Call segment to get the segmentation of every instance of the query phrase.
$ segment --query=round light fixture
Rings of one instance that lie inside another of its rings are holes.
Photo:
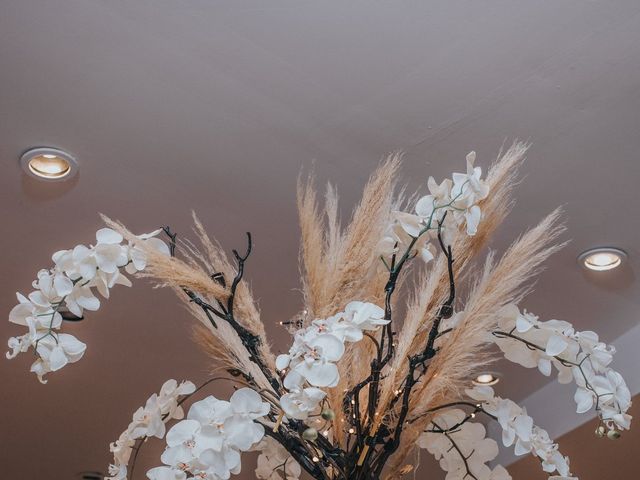
[[[76,174],[78,169],[78,164],[74,157],[68,153],[58,149],[52,148],[35,148],[29,150],[22,155],[20,161],[22,168],[27,174],[40,180],[53,181],[67,180]]]
[[[493,373],[486,372],[481,374],[480,374],[473,380],[473,384],[479,386],[490,386],[494,385],[498,383],[500,379],[497,375]]]
[[[585,268],[596,271],[604,271],[613,269],[619,266],[627,256],[623,250],[610,247],[604,247],[600,248],[595,248],[585,251],[577,258]]]

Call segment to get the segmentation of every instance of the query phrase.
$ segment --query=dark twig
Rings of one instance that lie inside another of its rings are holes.
[[[385,446],[375,461],[374,476],[379,476],[387,460],[398,448],[409,410],[411,390],[427,370],[426,362],[433,358],[437,352],[434,346],[441,321],[446,318],[450,318],[453,312],[453,304],[455,300],[455,286],[453,266],[454,262],[451,246],[445,246],[442,236],[442,226],[446,216],[446,213],[438,225],[438,238],[441,249],[447,260],[449,283],[449,296],[440,308],[432,324],[424,350],[420,353],[409,357],[409,368],[401,391],[402,393],[401,400],[402,401],[395,428],[392,437],[385,442]],[[422,371],[417,371],[420,366]]]
[[[473,450],[469,457],[465,457],[464,453],[460,449],[455,441],[447,431],[438,426],[435,422],[431,423],[438,428],[447,438],[450,442],[453,449],[455,449],[463,461],[465,467],[466,473],[465,477],[468,476],[475,480],[478,480],[476,476],[471,472],[468,462],[468,458],[473,454]]]
[[[190,289],[182,288],[186,295],[202,309],[213,326],[218,328],[213,315],[229,323],[236,333],[249,354],[250,360],[257,365],[275,392],[281,393],[280,383],[267,366],[264,361],[260,352],[262,341],[259,336],[240,324],[233,315],[237,288],[243,277],[245,263],[251,253],[252,247],[251,233],[247,232],[247,249],[245,255],[240,255],[237,251],[232,250],[237,263],[237,272],[232,282],[226,306],[218,309],[205,301]],[[177,234],[172,232],[168,226],[162,229],[170,239],[170,252],[175,255],[176,242]],[[214,273],[211,278],[224,285],[226,281],[221,273]]]

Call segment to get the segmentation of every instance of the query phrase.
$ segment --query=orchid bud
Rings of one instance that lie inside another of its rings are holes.
[[[316,440],[318,436],[318,431],[314,428],[308,428],[303,432],[302,436],[305,440],[312,441]]]
[[[327,410],[323,410],[321,414],[322,418],[325,420],[331,421],[335,419],[335,413],[334,411],[330,409],[325,409]]]
[[[604,426],[601,425],[597,427],[595,431],[595,435],[600,438],[604,437],[605,433],[605,429]]]
[[[607,432],[607,436],[608,438],[613,440],[618,439],[620,438],[621,434],[619,431],[612,429]]]

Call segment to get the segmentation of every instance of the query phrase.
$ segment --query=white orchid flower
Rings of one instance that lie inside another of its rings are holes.
[[[185,471],[175,468],[163,466],[159,466],[149,470],[146,475],[149,480],[186,480],[187,477]]]
[[[221,427],[227,419],[233,415],[230,403],[226,401],[219,400],[213,396],[208,396],[202,400],[193,403],[188,412],[187,417],[189,419],[198,421],[202,425],[219,426]]]
[[[256,478],[263,480],[297,480],[300,476],[302,472],[300,465],[294,460],[284,447],[268,436],[256,446],[255,450],[260,452],[257,461],[257,467],[255,471]]]
[[[26,352],[30,348],[34,348],[40,357],[32,364],[31,369],[42,382],[46,373],[60,369],[64,365],[77,361],[83,354],[86,346],[70,335],[53,333],[61,327],[63,318],[59,310],[64,307],[75,316],[82,317],[84,310],[94,311],[99,309],[101,303],[94,293],[96,289],[104,298],[108,298],[110,289],[117,284],[131,286],[131,282],[118,269],[130,263],[129,252],[133,247],[122,245],[123,236],[111,228],[102,228],[96,234],[96,245],[90,248],[83,245],[79,245],[70,250],[60,250],[52,256],[54,267],[50,270],[40,270],[33,284],[35,290],[26,297],[17,293],[19,303],[9,313],[9,322],[29,327],[30,332],[24,335],[10,338],[8,342],[10,350],[7,354],[7,358],[13,358],[19,353]],[[160,231],[139,236],[139,241],[158,249],[168,254],[168,247],[161,240],[154,238]],[[147,265],[138,263],[136,272]]]
[[[106,273],[113,273],[128,263],[128,259],[127,248],[120,244],[123,239],[122,235],[115,231],[109,228],[101,228],[96,234],[97,243],[93,250],[93,254],[98,268]]]
[[[221,450],[223,443],[222,436],[217,428],[207,425],[201,425],[198,421],[187,419],[176,423],[168,432],[166,437],[167,447],[161,457],[163,464],[187,470],[191,468],[189,466],[195,465],[201,453],[208,449]]]
[[[493,389],[489,386],[477,386],[472,389],[466,390],[467,395],[479,402],[486,412],[496,417],[499,424],[503,430],[502,435],[502,441],[505,446],[515,445],[514,451],[515,455],[522,455],[530,452],[539,457],[542,462],[543,469],[549,473],[556,471],[563,476],[570,476],[568,459],[558,452],[558,446],[549,437],[548,433],[543,429],[535,425],[524,409],[511,400],[495,397]]]
[[[380,307],[372,303],[356,301],[352,301],[346,305],[344,315],[345,321],[353,325],[361,331],[375,331],[380,326],[388,324],[390,320],[384,319],[385,311]]]
[[[128,287],[132,286],[132,282],[119,271],[111,273],[106,273],[98,270],[94,278],[90,283],[90,287],[95,287],[102,296],[106,299],[108,299],[110,295],[110,289],[117,285],[122,285]]]
[[[110,480],[127,480],[127,469],[126,465],[120,465],[110,464],[108,468],[108,472],[109,476],[104,478]]]
[[[166,243],[156,237],[162,232],[161,228],[150,233],[138,235],[136,241],[129,245],[128,253],[130,262],[125,269],[128,273],[132,274],[145,269],[147,264],[147,256],[146,249],[150,248],[158,251],[166,255],[171,254]]]
[[[459,409],[450,409],[436,415],[426,432],[420,436],[417,443],[422,448],[426,448],[440,462],[440,466],[447,472],[447,479],[463,480],[470,474],[480,480],[488,480],[492,478],[507,478],[501,470],[494,472],[485,464],[498,456],[498,446],[495,441],[486,437],[486,431],[483,425],[465,421],[466,416],[465,412]],[[448,431],[447,435],[442,434],[440,430]],[[452,447],[455,442],[456,448]]]
[[[452,173],[453,183],[451,190],[451,196],[454,200],[454,207],[462,209],[468,208],[479,201],[487,197],[489,190],[488,185],[481,179],[482,171],[481,167],[474,167],[476,157],[476,153],[473,151],[466,156],[467,170],[465,174],[459,173]]]
[[[152,437],[163,438],[166,430],[163,418],[163,413],[158,402],[158,395],[154,394],[148,398],[144,407],[140,407],[133,415],[133,420],[129,428],[133,438]]]
[[[481,219],[481,211],[480,207],[476,205],[473,205],[464,211],[464,219],[465,217],[467,235],[474,236],[477,232],[478,227]]]
[[[344,312],[341,312],[326,319],[317,319],[312,321],[311,328],[315,328],[317,330],[317,334],[326,333],[330,333],[338,338],[343,342],[355,342],[360,341],[363,337],[362,330],[356,325],[346,320]]]
[[[591,363],[595,371],[601,373],[605,372],[608,366],[612,362],[615,351],[615,347],[606,345],[605,343],[599,341],[597,333],[590,331],[583,331],[579,332],[576,332],[575,337],[584,355],[589,357]]]
[[[344,353],[344,344],[340,339],[331,334],[321,334],[311,339],[306,345],[307,349],[302,357],[298,357],[292,368],[301,375],[312,385],[318,387],[332,387],[337,385],[339,377],[338,369],[334,362],[340,359]]]
[[[195,385],[189,381],[184,381],[179,384],[176,380],[170,379],[163,384],[158,395],[158,403],[162,412],[169,417],[167,418],[181,420],[184,416],[184,412],[182,408],[178,403],[178,398],[184,395],[192,394],[196,389]]]
[[[48,329],[46,328],[56,329],[60,328],[62,321],[62,316],[52,308],[50,304],[44,303],[38,305],[17,292],[17,296],[19,303],[9,312],[9,321],[16,324],[24,326],[28,326],[30,321],[35,324],[37,328]],[[39,300],[40,299],[32,294],[30,295]]]
[[[433,176],[428,177],[427,185],[428,189],[435,202],[439,205],[443,205],[449,203],[451,199],[452,180],[448,179],[444,179],[439,186]]]
[[[110,444],[110,452],[113,453],[115,464],[118,467],[122,465],[126,466],[130,458],[132,451],[132,449],[135,443],[135,439],[131,438],[130,432],[127,430],[125,430],[116,441]]]
[[[240,388],[230,397],[231,410],[236,415],[248,418],[253,420],[267,415],[270,411],[270,407],[269,403],[263,401],[261,396],[255,391],[249,388]]]
[[[424,228],[421,217],[403,212],[392,212],[396,220],[389,226],[387,231],[378,244],[378,249],[381,255],[388,257],[401,251],[404,252],[412,241],[416,238]],[[426,264],[433,259],[435,255],[435,249],[430,242],[431,236],[428,231],[418,237],[412,249],[411,255],[419,255]]]
[[[236,391],[232,396],[229,402],[220,400],[210,396],[192,405],[186,418],[194,421],[203,426],[211,427],[217,434],[209,433],[212,443],[215,436],[215,446],[211,446],[214,450],[219,451],[226,445],[244,452],[264,437],[264,426],[254,421],[268,414],[271,406],[263,401],[258,393],[248,388],[243,388]]]
[[[263,417],[268,414],[270,410],[270,406],[267,402],[263,402],[262,399],[258,393],[248,388],[243,388],[238,390],[232,395],[230,400],[232,415],[225,420],[223,427],[227,444],[242,451],[246,451],[250,449],[252,445],[257,443],[264,437],[264,427],[253,420]]]
[[[65,299],[65,304],[69,311],[78,317],[82,317],[84,309],[91,311],[97,311],[100,306],[100,301],[93,293],[90,287],[86,286],[76,286],[71,294],[67,295]]]
[[[200,454],[199,461],[202,465],[200,472],[194,472],[194,477],[210,480],[225,480],[229,479],[231,474],[238,474],[241,470],[241,460],[240,453],[235,449],[224,446],[221,451],[216,451],[209,448]]]
[[[282,396],[280,399],[281,406],[287,417],[302,420],[308,419],[309,414],[315,411],[326,396],[326,392],[314,387],[308,387],[303,389],[295,390]]]
[[[34,325],[31,324],[28,338],[38,357],[31,367],[31,372],[35,373],[41,383],[47,383],[44,379],[44,375],[50,372],[54,372],[62,368],[69,363],[74,363],[81,359],[86,349],[86,345],[71,335],[62,333],[49,333],[45,330],[36,330]]]
[[[591,331],[577,332],[569,322],[558,320],[539,321],[538,318],[526,312],[522,315],[516,305],[507,305],[498,314],[498,331],[508,332],[513,336],[497,335],[493,340],[503,352],[506,359],[529,368],[537,367],[543,375],[550,375],[553,365],[558,372],[558,382],[568,383],[575,379],[577,389],[574,395],[577,413],[585,413],[595,406],[601,419],[611,428],[628,429],[631,417],[625,413],[630,406],[630,396],[628,388],[620,375],[609,367],[616,349],[599,341],[598,335]]]

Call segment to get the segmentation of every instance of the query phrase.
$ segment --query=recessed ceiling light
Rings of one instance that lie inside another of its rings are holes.
[[[585,268],[597,271],[604,271],[613,269],[619,266],[626,257],[626,253],[622,250],[610,247],[603,247],[588,250],[582,253],[578,258]]]
[[[68,153],[58,149],[50,148],[34,148],[24,153],[20,160],[23,170],[29,175],[41,180],[52,181],[67,180],[76,174],[78,167],[77,162],[73,156]]]
[[[473,384],[479,386],[489,386],[494,385],[498,383],[500,379],[496,374],[486,372],[478,375],[473,381]]]

